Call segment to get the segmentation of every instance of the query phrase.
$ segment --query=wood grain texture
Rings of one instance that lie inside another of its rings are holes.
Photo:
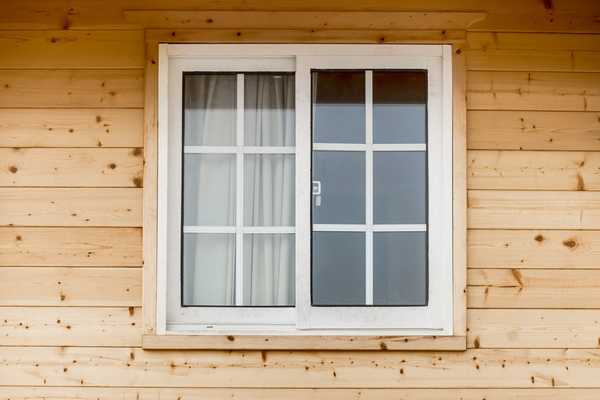
[[[141,187],[143,183],[142,175],[143,165],[143,152],[140,148],[128,149],[108,149],[98,148],[94,149],[34,148],[0,148],[0,186],[57,187]]]
[[[171,29],[179,28],[194,29],[225,29],[229,28],[238,29],[308,29],[391,30],[465,29],[470,25],[485,18],[485,14],[478,12],[431,12],[357,11],[261,11],[249,10],[243,13],[244,18],[240,18],[240,13],[236,11],[230,11],[204,10],[200,11],[190,10],[138,10],[124,10],[125,19],[137,25],[152,29],[166,28]]]
[[[61,267],[0,267],[0,306],[95,306],[102,307],[127,306],[141,306],[142,286],[142,271],[138,268],[83,268]]]
[[[247,335],[195,335],[191,336],[181,335],[144,335],[142,347],[149,350],[268,350],[306,350],[311,351],[324,350],[347,351],[362,351],[366,350],[389,351],[407,350],[420,351],[464,351],[466,347],[466,337],[457,335],[441,337],[428,336],[324,336],[308,335],[304,336],[284,335],[277,336]]]
[[[468,116],[468,149],[511,150],[565,150],[596,151],[600,150],[600,113],[594,112],[555,112],[533,111],[469,111]]]
[[[600,71],[600,41],[597,35],[577,35],[538,33],[481,32],[480,32],[470,32],[468,36],[467,63],[470,70],[517,71],[561,71],[594,72]]]
[[[569,152],[565,151],[549,152],[525,151],[499,151],[469,150],[468,155],[468,188],[474,189],[509,190],[551,190],[594,191],[600,189],[600,152]]]
[[[73,400],[218,400],[226,399],[239,400],[278,400],[282,399],[295,400],[311,399],[316,400],[345,400],[350,399],[373,400],[480,400],[484,399],[489,400],[596,400],[600,394],[600,389],[576,389],[554,388],[532,389],[374,389],[283,389],[221,388],[126,388],[96,387],[44,387],[40,386],[24,387],[9,386],[0,388],[0,400],[45,400],[52,399]]]
[[[0,147],[143,147],[143,111],[139,109],[0,109]]]
[[[96,308],[78,307],[74,308],[62,307],[1,307],[0,312],[2,316],[0,320],[0,346],[139,346],[141,342],[141,310],[137,308]]]
[[[474,229],[578,229],[595,230],[600,229],[600,192],[539,191],[507,191],[485,190],[471,190],[468,194],[468,227]]]
[[[310,43],[337,43],[360,44],[423,43],[430,43],[435,44],[451,42],[463,42],[466,36],[464,31],[448,30],[348,30],[282,29],[214,29],[204,30],[182,29],[151,29],[146,31],[146,37],[147,41],[177,43]]]
[[[550,268],[554,269],[567,268],[596,269],[600,268],[600,235],[599,231],[517,230],[469,230],[468,235],[468,260],[470,268]]]
[[[600,328],[600,319],[596,310],[469,310],[470,328],[468,338],[469,348],[600,348],[598,332]]]
[[[6,188],[0,188],[0,226],[107,226],[142,227],[142,189],[134,188]]]
[[[295,352],[270,351],[234,352],[204,351],[168,351],[154,352],[128,348],[108,348],[68,347],[64,348],[2,347],[0,351],[0,386],[6,385],[88,386],[188,387],[301,388],[359,388],[366,387],[389,388],[412,388],[429,386],[433,382],[440,388],[550,388],[554,387],[575,388],[597,388],[597,371],[600,358],[600,350],[580,349],[535,349],[499,350],[481,349],[462,352]]]
[[[143,70],[139,69],[121,70],[117,69],[103,70],[68,70],[46,69],[24,70],[0,70],[0,108],[99,108],[122,107],[139,108],[143,106]]]
[[[142,265],[142,231],[138,228],[58,228],[36,227],[0,228],[0,266],[91,266],[110,267],[115,266],[138,267]]]
[[[471,269],[468,273],[468,308],[528,308],[551,309],[589,309],[600,308],[600,270],[559,270],[537,269]],[[505,323],[508,329],[516,325],[509,321]]]
[[[96,69],[107,68],[143,68],[143,31],[73,31],[69,30],[49,31],[0,31],[0,53],[4,55],[0,60],[0,69],[31,69],[40,68],[44,69],[89,68]]]
[[[469,71],[467,85],[468,90],[467,103],[468,108],[472,110],[522,110],[563,111],[600,111],[600,73],[569,73],[547,72],[512,72],[490,71]]]

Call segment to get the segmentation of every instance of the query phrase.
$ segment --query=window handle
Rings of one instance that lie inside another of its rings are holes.
[[[315,195],[315,207],[317,207],[321,206],[322,199],[321,194],[322,186],[320,181],[316,180],[312,182],[312,193],[314,197]]]

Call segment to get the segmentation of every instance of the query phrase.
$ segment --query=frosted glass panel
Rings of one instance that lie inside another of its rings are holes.
[[[244,282],[243,297],[243,305],[268,306],[289,306],[295,304],[295,246],[293,234],[245,234],[244,239],[244,266],[243,277]]]
[[[374,277],[373,283],[374,305],[421,306],[427,305],[427,251],[426,232],[374,232],[374,261],[373,265]]]
[[[348,151],[313,151],[312,180],[319,183],[321,191],[320,195],[313,194],[312,206],[313,224],[360,224],[365,223],[365,153]]]
[[[426,71],[373,71],[373,127],[374,143],[426,143],[426,114],[427,92],[427,76]]]
[[[245,154],[244,187],[244,218],[246,226],[294,226],[295,202],[295,180],[294,155],[272,154],[265,155]]]
[[[374,152],[373,163],[374,176],[373,180],[374,194],[374,224],[426,224],[427,196],[426,191],[427,183],[426,152]]]
[[[319,143],[365,143],[365,71],[318,71],[312,73],[313,141]]]
[[[214,225],[227,226],[235,225],[236,183],[236,165],[235,155],[225,154],[184,154],[184,206],[183,215],[184,225]]]
[[[202,305],[206,306],[235,305],[235,234],[193,234],[185,233],[183,241],[183,305]]]
[[[365,305],[365,234],[361,232],[313,232],[312,237],[312,305]]]
[[[295,94],[294,86],[296,81],[292,73],[247,73],[245,77],[245,88],[244,92],[245,102],[245,144],[251,146],[295,146],[295,116],[294,112]]]
[[[235,145],[236,131],[236,74],[194,73],[184,74],[183,82],[184,98],[184,144],[188,146],[193,145],[220,146]]]

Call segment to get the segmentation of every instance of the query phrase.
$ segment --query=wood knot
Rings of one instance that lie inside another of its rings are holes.
[[[207,18],[209,19],[206,19],[206,23],[210,24],[214,22],[215,21],[211,18]]]
[[[539,234],[537,235],[536,235],[534,239],[535,239],[535,241],[539,242],[543,242],[544,240],[545,239],[543,235]]]
[[[115,163],[111,163],[107,166],[111,169],[115,169],[117,167]]]
[[[143,152],[141,148],[135,148],[133,149],[131,154],[134,156],[140,156],[144,153]]]
[[[578,245],[577,241],[575,239],[571,238],[563,241],[563,245],[571,249],[573,249],[577,247]]]
[[[18,169],[16,166],[10,166],[9,169],[10,172],[14,174],[15,173],[19,170]]]
[[[379,346],[381,350],[388,350],[388,347],[386,343],[384,342],[380,342]]]
[[[462,54],[462,49],[458,48],[460,49],[457,49],[455,53],[458,55]]]
[[[139,188],[142,187],[143,179],[139,177],[136,177],[132,179],[134,185]]]
[[[226,336],[227,340],[231,342],[235,341],[235,337],[231,335],[227,335],[229,336]]]

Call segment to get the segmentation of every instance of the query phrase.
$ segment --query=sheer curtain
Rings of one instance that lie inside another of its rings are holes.
[[[246,156],[245,167],[245,179],[244,210],[246,226],[294,226],[294,207],[294,156],[290,154],[259,154]],[[290,74],[251,74],[246,76],[245,99],[245,122],[246,144],[254,146],[295,146],[294,85],[294,76]],[[259,305],[294,305],[294,238],[292,234],[249,234],[244,237],[245,293],[244,304]]]
[[[234,233],[186,233],[183,245],[183,296],[185,305],[235,305],[235,285],[243,285],[243,305],[292,305],[294,301],[294,234],[270,233],[245,233],[242,243],[236,243]],[[294,156],[290,154],[245,154],[243,169],[243,193],[236,193],[236,154],[184,154],[184,205],[183,218],[185,226],[202,226],[204,231],[212,226],[236,226],[236,196],[243,196],[243,225],[249,227],[294,226]],[[236,142],[236,74],[187,75],[184,80],[184,103],[185,145],[218,146],[235,146]],[[290,74],[245,74],[244,144],[248,146],[294,146],[294,77]],[[243,282],[235,277],[235,246],[243,246]]]

